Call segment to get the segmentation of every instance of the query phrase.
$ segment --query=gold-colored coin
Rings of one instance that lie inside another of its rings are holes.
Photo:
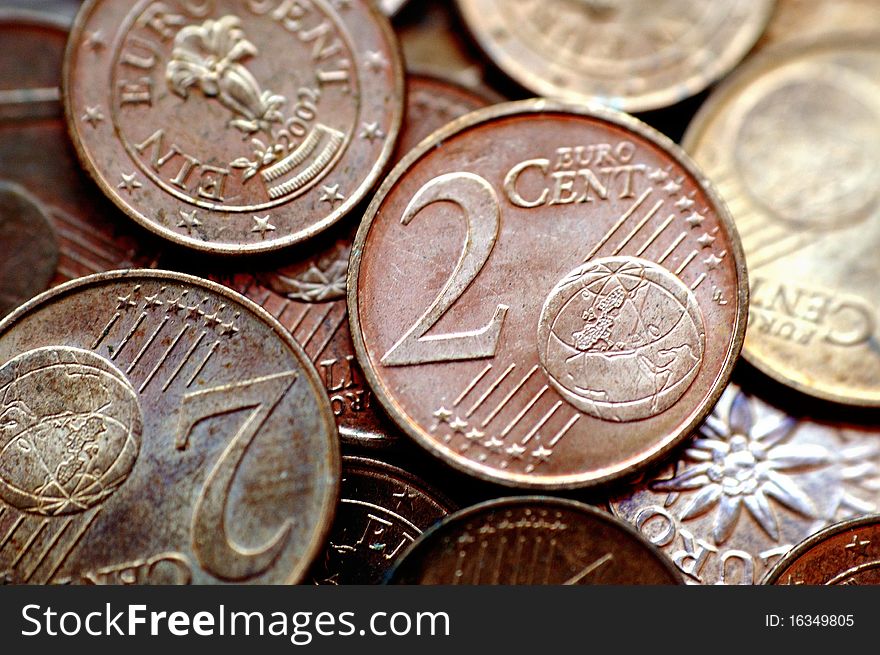
[[[877,308],[880,303],[877,250],[880,239],[880,163],[876,154],[880,148],[880,43],[876,36],[843,36],[796,44],[773,50],[744,67],[708,101],[686,133],[684,145],[719,188],[733,214],[745,248],[751,283],[750,322],[743,353],[748,361],[773,378],[812,396],[851,405],[880,406],[880,356]]]

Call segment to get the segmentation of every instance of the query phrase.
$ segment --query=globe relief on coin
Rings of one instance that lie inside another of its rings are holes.
[[[9,583],[140,584],[293,583],[301,580],[321,546],[332,519],[339,477],[339,457],[335,424],[318,375],[294,340],[270,316],[240,296],[218,285],[176,273],[133,271],[101,274],[69,282],[23,305],[0,324],[0,569]]]
[[[675,145],[634,119],[598,106],[583,108],[534,99],[478,110],[440,130],[405,157],[383,184],[365,216],[355,242],[348,284],[349,309],[356,352],[373,390],[389,414],[411,437],[448,463],[478,477],[515,486],[551,488],[586,486],[625,476],[662,456],[696,427],[720,395],[742,344],[747,303],[746,276],[738,238],[725,208],[701,174]]]
[[[299,242],[327,228],[348,213],[372,189],[390,159],[402,119],[403,80],[401,58],[390,26],[371,1],[290,3],[285,0],[171,0],[165,1],[89,0],[80,11],[69,44],[65,72],[65,101],[69,127],[81,160],[103,190],[127,214],[151,230],[179,244],[214,253],[264,252]]]

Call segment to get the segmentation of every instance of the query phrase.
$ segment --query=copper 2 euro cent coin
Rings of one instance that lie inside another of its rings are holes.
[[[167,1],[91,0],[81,8],[69,42],[65,70],[65,102],[69,127],[82,162],[108,196],[131,217],[168,240],[204,251],[229,254],[268,251],[304,240],[341,219],[372,189],[389,161],[402,120],[403,82],[401,59],[390,25],[369,0],[290,2],[283,0],[173,0]]]
[[[633,118],[597,106],[582,108],[538,99],[481,109],[440,130],[409,154],[386,180],[368,210],[355,241],[347,288],[354,346],[369,382],[390,415],[412,438],[451,465],[481,478],[514,486],[548,488],[587,486],[625,476],[663,455],[698,426],[719,396],[740,350],[745,327],[747,284],[741,249],[729,215],[709,183],[675,144]]]
[[[814,535],[800,544],[778,562],[763,580],[763,584],[782,585],[880,585],[880,516],[872,515],[836,524]]]
[[[668,585],[681,584],[681,579],[669,560],[624,522],[582,503],[550,497],[522,497],[492,500],[453,514],[426,532],[405,552],[390,574],[389,581],[394,584],[539,585],[637,584]]]
[[[457,0],[458,8],[477,43],[502,71],[535,94],[575,101],[595,100],[630,113],[667,107],[699,92],[730,71],[746,55],[762,33],[774,8],[773,0],[529,0]]]
[[[339,478],[339,454],[334,421],[318,375],[294,340],[267,313],[225,287],[176,273],[135,271],[105,273],[69,282],[30,301],[0,323],[0,570],[11,583],[298,583],[322,545],[333,515]]]

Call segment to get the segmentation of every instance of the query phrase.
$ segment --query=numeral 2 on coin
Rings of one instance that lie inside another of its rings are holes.
[[[190,435],[197,424],[205,419],[248,409],[252,411],[233,437],[207,477],[194,509],[192,533],[194,551],[204,569],[219,578],[234,581],[244,580],[258,575],[268,569],[286,544],[292,526],[289,519],[281,526],[273,538],[262,547],[254,549],[243,549],[235,545],[229,538],[226,526],[226,502],[237,471],[251,443],[267,419],[295,382],[297,375],[292,371],[221,386],[185,395],[181,404],[178,435],[176,446],[180,451],[187,448]],[[218,530],[222,538],[217,538]]]
[[[427,336],[428,332],[463,294],[484,267],[496,243],[500,229],[501,215],[497,194],[485,178],[466,172],[458,172],[440,176],[429,181],[415,194],[400,221],[405,227],[424,209],[433,203],[446,201],[455,203],[463,210],[467,223],[467,235],[461,256],[450,278],[428,309],[380,361],[387,366],[397,366],[487,358],[495,355],[502,326],[508,310],[507,305],[499,304],[490,323],[483,328],[473,331]]]

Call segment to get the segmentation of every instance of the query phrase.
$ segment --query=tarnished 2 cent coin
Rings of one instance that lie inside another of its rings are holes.
[[[317,561],[310,574],[315,583],[336,585],[381,583],[396,560],[424,530],[432,526],[452,511],[452,504],[441,495],[407,472],[377,460],[355,457],[344,457],[339,506],[324,554]]]
[[[18,309],[0,324],[0,570],[10,583],[279,583],[300,581],[322,545],[332,517],[339,477],[339,458],[335,424],[317,374],[293,339],[262,310],[222,286],[175,273],[134,271],[106,273],[70,282],[44,294]]]
[[[543,488],[587,486],[622,477],[660,457],[698,426],[720,395],[740,349],[745,326],[747,283],[740,245],[724,205],[687,157],[670,141],[634,119],[598,106],[585,108],[534,100],[480,109],[434,134],[406,157],[384,183],[367,212],[356,239],[347,289],[354,345],[369,382],[391,417],[415,440],[448,463],[479,477],[509,485]]]
[[[426,532],[406,552],[392,571],[388,581],[395,584],[571,585],[602,584],[634,585],[639,584],[662,585],[681,584],[681,579],[671,562],[626,524],[596,509],[578,502],[548,497],[521,497],[494,500],[460,511]]]
[[[773,8],[773,0],[625,0],[619,1],[593,0],[457,0],[462,16],[482,50],[510,77],[537,95],[557,97],[572,101],[596,100],[620,110],[636,112],[669,106],[699,92],[730,71],[745,56],[764,30]]]
[[[369,0],[292,2],[282,0],[139,1],[89,0],[79,14],[69,43],[65,72],[65,102],[70,130],[83,163],[109,197],[135,220],[172,241],[208,252],[233,253],[268,251],[303,240],[328,227],[350,211],[374,187],[390,158],[403,116],[403,81],[401,59],[390,25]]]
[[[866,406],[880,406],[880,352],[876,346],[880,337],[877,249],[880,244],[880,167],[875,153],[880,146],[880,48],[876,37],[839,36],[770,50],[744,67],[710,98],[686,133],[685,146],[718,184],[740,230],[751,274],[751,299],[749,328],[743,353],[748,361],[768,375],[804,393],[835,402]]]
[[[675,462],[654,473],[610,503],[615,514],[633,523],[643,535],[669,555],[691,584],[755,584],[780,557],[802,540],[831,523],[851,517],[880,511],[880,435],[876,429],[832,424],[790,414],[731,384],[714,410]]]
[[[762,583],[776,585],[880,585],[880,516],[874,515],[843,522],[830,527],[804,541],[783,558],[769,573]]]
[[[76,277],[136,265],[146,267],[155,261],[157,252],[154,240],[121,217],[112,205],[87,183],[87,179],[81,172],[65,130],[60,92],[62,60],[68,33],[68,19],[57,14],[0,10],[0,139],[0,316],[52,286]]]

